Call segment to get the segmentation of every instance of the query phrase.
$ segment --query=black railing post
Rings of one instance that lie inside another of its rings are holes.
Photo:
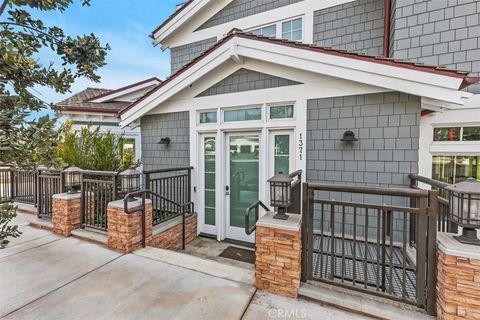
[[[14,202],[15,194],[15,176],[14,169],[13,165],[10,169],[10,201],[13,202]]]
[[[437,229],[436,224],[438,211],[439,209],[437,193],[436,191],[429,191],[428,223],[428,239],[427,246],[428,254],[427,262],[428,260],[427,273],[427,291],[426,312],[430,315],[435,315],[436,307],[436,282],[437,276],[436,272],[437,268]]]
[[[85,188],[83,180],[84,176],[84,174],[82,173],[80,173],[80,185],[81,199],[80,208],[81,220],[82,228],[84,228],[85,222]]]
[[[308,223],[308,210],[307,212],[308,206],[308,183],[303,183],[302,198],[302,228],[301,235],[302,239],[301,240],[302,244],[301,265],[301,281],[306,283],[307,279],[307,268],[308,264],[307,245],[307,237],[309,233],[308,226],[307,221]]]
[[[191,174],[192,170],[190,167],[188,170],[188,192],[187,190],[188,197],[187,202],[191,202],[191,187],[192,189],[191,180],[192,182],[191,178]]]
[[[146,246],[146,207],[145,202],[146,192],[142,193],[142,233],[142,247],[145,248]]]
[[[183,229],[182,236],[182,250],[185,250],[185,241],[186,243],[185,236],[185,210],[183,207],[182,212],[182,231]]]
[[[428,197],[419,197],[419,210],[418,215],[417,236],[416,238],[417,242],[417,276],[416,297],[418,306],[422,308],[426,307],[425,301],[426,301],[425,293],[426,283],[426,274],[427,270],[426,266],[427,260],[427,222],[428,218],[427,214],[428,202]]]
[[[37,202],[36,200],[37,206],[37,217],[40,218],[41,218],[42,210],[42,201],[41,197],[42,197],[41,178],[41,169],[38,169],[37,172],[37,176],[36,181],[37,187],[36,189],[37,193],[36,198],[37,196]]]

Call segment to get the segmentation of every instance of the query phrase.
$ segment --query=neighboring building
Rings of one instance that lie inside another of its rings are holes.
[[[100,132],[110,132],[124,137],[125,141],[123,145],[124,151],[130,153],[135,156],[135,159],[141,159],[141,140],[140,129],[138,126],[134,126],[123,128],[119,127],[119,112],[160,84],[161,80],[155,78],[151,78],[115,90],[92,88],[88,88],[58,103],[54,106],[58,107],[57,112],[69,120],[73,121],[72,130],[79,130],[84,127],[89,126],[93,129],[100,128]]]
[[[159,86],[121,111],[121,127],[141,120],[142,162],[146,170],[177,165],[193,165],[192,193],[199,219],[199,232],[215,235],[220,240],[227,238],[253,242],[253,237],[245,234],[243,224],[245,208],[258,199],[268,203],[266,180],[276,172],[302,169],[306,180],[391,187],[409,185],[408,173],[415,173],[447,180],[456,175],[456,182],[470,174],[480,180],[480,105],[478,79],[480,68],[480,3],[476,1],[350,0],[189,0],[153,32],[154,44],[170,49],[172,75]],[[346,131],[353,131],[358,142],[340,141]],[[461,160],[461,168],[440,170],[439,166],[457,166]],[[164,137],[170,137],[170,145],[157,144]]]

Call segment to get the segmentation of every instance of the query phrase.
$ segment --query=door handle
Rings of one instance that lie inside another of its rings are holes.
[[[230,189],[228,185],[225,187],[226,192],[225,193],[226,195],[230,195]]]

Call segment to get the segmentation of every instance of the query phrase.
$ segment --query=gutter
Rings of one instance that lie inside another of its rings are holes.
[[[390,34],[391,14],[391,0],[385,0],[385,19],[384,32],[383,53],[384,58],[389,58],[390,56],[390,49],[389,51],[390,43]]]

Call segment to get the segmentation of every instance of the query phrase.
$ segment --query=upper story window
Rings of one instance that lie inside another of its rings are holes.
[[[284,39],[291,41],[303,41],[303,17],[298,17],[298,18],[280,21],[279,22],[250,30],[251,33],[255,35],[259,35]]]
[[[269,37],[276,37],[276,30],[277,26],[275,24],[273,25],[272,25],[256,29],[252,30],[251,33],[255,35],[261,35]]]
[[[434,128],[434,141],[480,141],[480,127],[448,127]]]
[[[298,18],[293,20],[282,22],[282,39],[285,39],[291,41],[301,41],[303,37],[302,34],[302,18]]]

